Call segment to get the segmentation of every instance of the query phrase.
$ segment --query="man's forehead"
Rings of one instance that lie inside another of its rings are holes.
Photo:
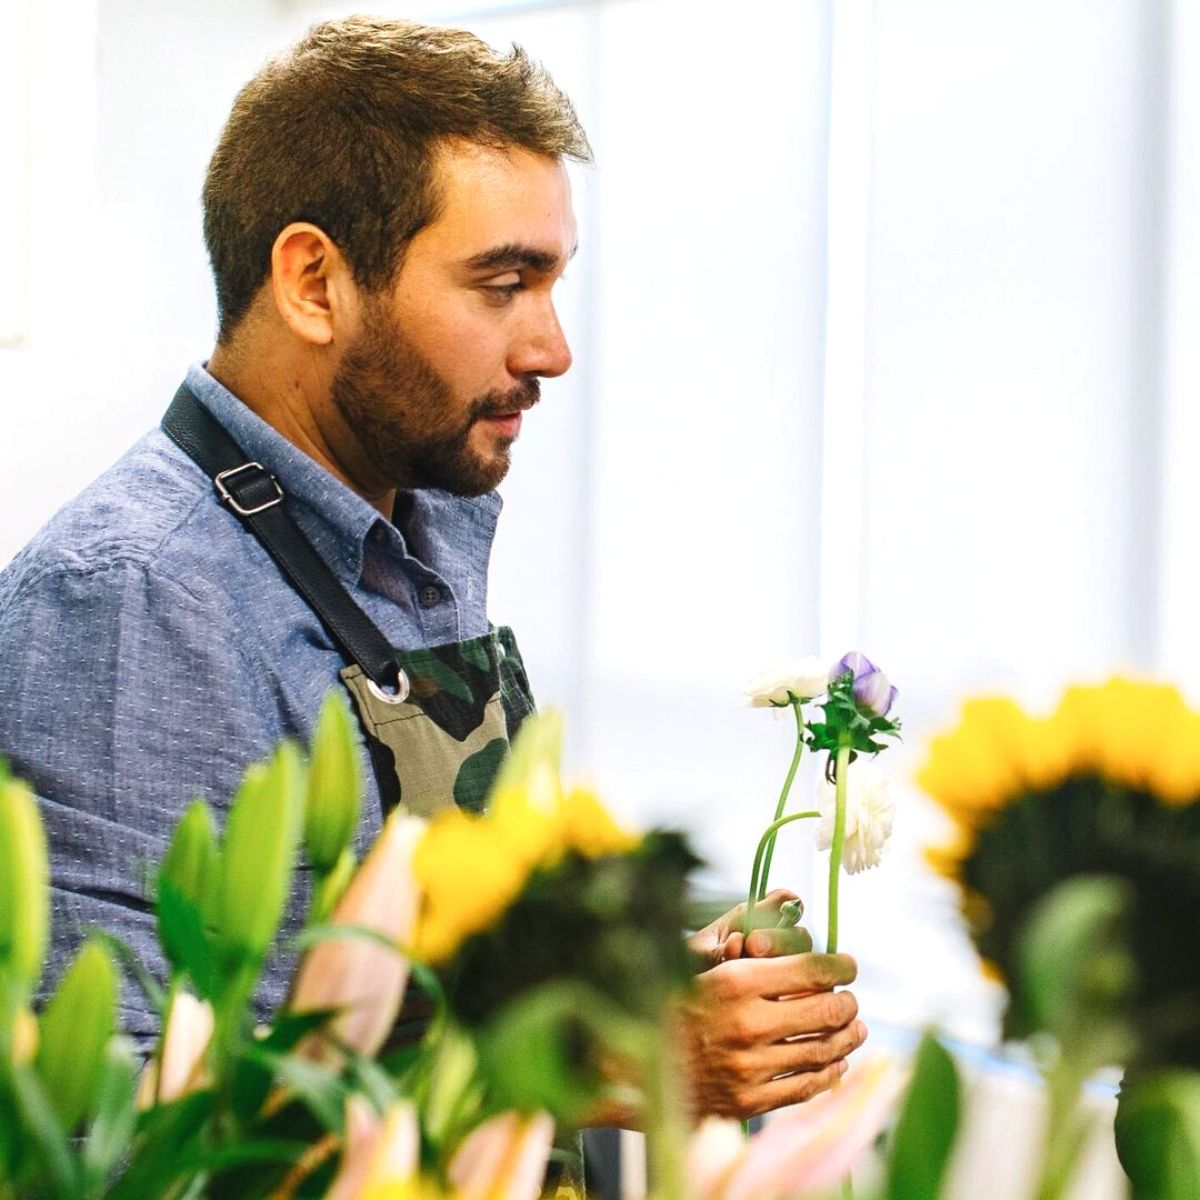
[[[435,161],[435,184],[438,194],[438,217],[416,237],[434,242],[468,268],[504,270],[525,268],[549,272],[562,268],[576,249],[577,235],[568,176],[562,161],[517,147],[497,148],[457,142],[442,146]]]

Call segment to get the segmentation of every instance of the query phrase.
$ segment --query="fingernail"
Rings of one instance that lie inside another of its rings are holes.
[[[844,1075],[848,1069],[849,1064],[844,1058],[836,1063],[838,1076]]]
[[[866,1039],[868,1035],[868,1030],[864,1023],[860,1020],[856,1020],[854,1024],[854,1032],[857,1042],[861,1045]]]

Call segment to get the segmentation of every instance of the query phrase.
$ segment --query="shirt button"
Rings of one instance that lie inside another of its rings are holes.
[[[441,589],[432,585],[428,585],[420,589],[419,596],[420,605],[424,608],[432,608],[441,602],[443,598]]]

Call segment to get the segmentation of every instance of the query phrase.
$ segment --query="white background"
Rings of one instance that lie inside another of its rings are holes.
[[[918,863],[937,822],[907,782],[927,740],[968,693],[999,688],[1042,703],[1068,681],[1136,669],[1200,688],[1199,583],[1193,547],[1200,301],[1199,20],[1186,0],[603,0],[577,4],[377,7],[391,13],[457,20],[497,43],[520,39],[574,96],[597,150],[597,169],[576,174],[583,249],[563,286],[564,317],[577,354],[572,376],[550,386],[519,447],[496,552],[491,612],[517,626],[542,699],[568,708],[573,762],[629,817],[685,824],[711,862],[707,886],[738,891],[790,754],[789,725],[739,707],[739,685],[760,666],[801,653],[866,649],[899,683],[906,744],[883,760],[903,786],[894,850],[885,866],[844,886],[843,943],[862,958],[865,1003],[897,1022],[942,1018],[961,1034],[986,1036],[993,1008],[950,916],[950,896]],[[7,242],[0,305],[0,562],[158,417],[186,365],[208,354],[215,322],[197,203],[207,158],[238,85],[312,20],[353,7],[267,0],[74,0],[69,16],[31,0],[5,0],[0,102],[0,216]],[[781,850],[779,875],[806,892],[819,931],[824,870],[798,834]]]

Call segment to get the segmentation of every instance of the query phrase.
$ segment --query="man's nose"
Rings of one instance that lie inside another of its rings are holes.
[[[548,302],[539,310],[510,355],[510,372],[515,376],[538,376],[552,378],[564,374],[572,364],[573,356],[553,305]]]

